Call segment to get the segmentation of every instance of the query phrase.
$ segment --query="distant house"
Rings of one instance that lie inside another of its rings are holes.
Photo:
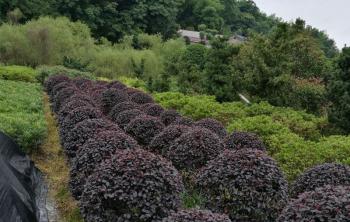
[[[202,40],[200,32],[187,30],[182,30],[182,29],[177,32],[181,35],[180,36],[187,40],[191,43],[202,43],[209,44],[209,42],[205,36]]]
[[[201,38],[201,33],[197,31],[184,30],[180,29],[178,32],[180,36],[191,43],[199,43],[207,45],[209,45],[209,41],[205,36]],[[235,45],[240,44],[241,44],[246,41],[246,37],[239,35],[234,35],[229,38],[228,43]],[[217,37],[224,37],[221,35],[217,35]]]

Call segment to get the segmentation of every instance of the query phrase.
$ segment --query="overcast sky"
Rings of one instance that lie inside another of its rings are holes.
[[[261,10],[269,15],[274,14],[278,17],[280,17],[287,21],[292,21],[299,17],[305,20],[308,24],[326,32],[330,37],[336,41],[338,47],[342,48],[345,44],[350,45],[350,0],[254,0]]]

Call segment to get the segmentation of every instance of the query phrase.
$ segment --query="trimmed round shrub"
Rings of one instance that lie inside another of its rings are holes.
[[[224,139],[226,137],[227,133],[225,127],[218,121],[214,119],[208,118],[197,121],[197,122],[194,123],[194,126],[202,127],[208,129],[213,132],[217,134],[221,139]]]
[[[52,101],[55,97],[56,94],[63,89],[70,87],[74,87],[74,85],[70,82],[62,82],[54,86],[51,92],[50,97],[51,97],[50,100]]]
[[[88,107],[93,108],[94,106],[90,103],[84,100],[78,100],[72,99],[71,101],[63,105],[61,109],[58,113],[58,120],[59,124],[62,124],[64,120],[71,111],[77,108],[84,107]]]
[[[127,88],[123,90],[129,95],[130,96],[131,96],[137,93],[144,93],[144,92],[138,89],[134,88]]]
[[[138,148],[138,144],[134,139],[122,132],[106,130],[96,134],[89,139],[77,152],[76,157],[71,167],[70,174],[71,178],[69,183],[71,192],[74,198],[79,199],[83,191],[83,187],[87,178],[94,172],[95,168],[99,166],[101,162],[111,157],[117,150],[122,149],[133,149]]]
[[[163,111],[164,113],[164,110],[160,105],[154,104],[152,105],[151,105],[144,109],[142,109],[146,114],[151,116],[158,117],[160,116]]]
[[[320,221],[324,221],[345,222],[349,221],[350,215],[350,186],[327,186],[320,188],[318,188],[314,191],[302,193],[297,199],[290,201],[276,221],[281,222]]]
[[[175,142],[175,140],[185,133],[192,129],[186,126],[176,125],[171,125],[166,128],[160,133],[156,136],[154,138],[151,142],[148,148],[151,152],[158,154],[160,154],[164,156],[169,149],[171,145]]]
[[[114,106],[120,103],[125,102],[129,100],[127,93],[126,93],[121,90],[114,89],[112,88],[113,89],[108,89],[103,92],[102,95],[102,103],[103,109],[105,113],[109,113]]]
[[[191,118],[183,117],[178,117],[175,121],[170,124],[173,125],[180,125],[189,126],[189,127],[193,126],[194,122]]]
[[[160,221],[178,209],[181,205],[180,196],[184,190],[184,186],[180,175],[170,162],[163,158],[141,149],[134,149],[132,150],[119,150],[109,159],[102,163],[92,175],[87,180],[84,191],[81,198],[81,211],[85,221],[90,222],[115,221],[131,221],[135,222],[156,221]]]
[[[87,81],[83,83],[79,86],[79,90],[80,89],[86,93],[89,93],[91,90],[92,89],[96,86],[95,85],[93,81]]]
[[[78,88],[82,90],[86,89],[83,87],[90,86],[92,85],[92,81],[88,79],[81,77],[76,77],[78,78],[74,78],[72,81],[75,85]]]
[[[110,82],[108,85],[108,87],[112,89],[123,90],[127,88],[127,86],[122,83],[118,81],[112,81],[114,82]]]
[[[312,191],[317,188],[322,187],[326,185],[338,186],[342,185],[343,186],[350,186],[350,167],[348,166],[336,163],[326,163],[328,164],[319,165],[308,170],[304,173],[292,184],[290,193],[292,198],[296,198],[300,194],[308,191]]]
[[[231,222],[231,221],[227,215],[221,214],[212,213],[211,211],[198,210],[194,209],[189,209],[191,210],[182,210],[176,213],[171,214],[169,217],[165,218],[162,222]]]
[[[65,142],[65,139],[67,135],[76,125],[77,124],[82,121],[88,119],[93,119],[102,118],[103,114],[97,109],[93,107],[87,106],[84,107],[80,107],[73,110],[67,115],[60,126],[60,127],[59,131],[62,144],[66,143]]]
[[[225,140],[225,144],[226,148],[232,150],[251,149],[255,149],[260,150],[266,152],[266,148],[263,142],[256,134],[247,132],[233,132],[231,135],[227,136]]]
[[[139,105],[135,103],[131,102],[123,102],[118,104],[113,107],[109,114],[109,117],[114,121],[116,120],[119,115],[120,114],[125,111],[135,109],[139,109]]]
[[[154,103],[154,102],[153,98],[149,95],[143,92],[139,92],[132,94],[130,98],[131,101],[137,103],[137,104],[141,104]]]
[[[168,126],[178,119],[179,118],[182,116],[175,110],[169,109],[171,110],[165,110],[160,116],[162,122],[167,126]]]
[[[114,120],[118,125],[121,129],[125,129],[126,126],[134,119],[144,114],[143,112],[137,109],[130,109],[132,110],[127,110],[119,114],[117,118]]]
[[[53,109],[56,114],[59,110],[60,110],[62,105],[65,104],[65,101],[74,95],[80,93],[79,89],[78,89],[75,87],[68,87],[61,90],[56,94],[54,98]]]
[[[53,87],[60,83],[65,82],[71,81],[70,80],[67,76],[61,75],[55,75],[50,77],[45,81],[44,86],[46,90],[46,92],[50,95],[51,95]]]
[[[236,151],[226,150],[215,159],[211,161],[197,173],[194,180],[196,188],[205,195],[205,203],[206,207],[214,212],[221,213],[228,213],[232,221],[275,221],[281,211],[288,201],[288,185],[281,171],[274,160],[261,151],[250,149],[244,149]]]
[[[85,142],[96,134],[97,134],[102,131],[108,130],[112,130],[117,132],[121,132],[120,128],[115,124],[109,121],[108,121],[101,118],[99,119],[87,119],[80,122],[71,130],[69,134],[67,134],[65,139],[64,146],[66,154],[70,159],[74,158],[76,156],[76,152],[83,146]]]
[[[125,128],[125,131],[130,135],[137,140],[140,145],[149,145],[149,144],[155,136],[159,134],[164,128],[165,127],[162,123],[158,118],[145,115],[141,115],[132,120]]]
[[[213,159],[220,154],[224,150],[224,146],[219,137],[207,129],[203,128],[193,128],[176,139],[165,154],[166,157],[171,160],[176,168],[180,170],[194,170],[204,166],[209,161]]]

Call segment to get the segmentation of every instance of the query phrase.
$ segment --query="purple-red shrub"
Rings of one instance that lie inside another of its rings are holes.
[[[152,105],[151,105],[143,109],[142,109],[143,107],[140,109],[143,110],[147,115],[148,115],[156,117],[159,117],[164,110],[160,105],[154,104]]]
[[[73,96],[74,95],[80,93],[80,90],[75,87],[68,87],[61,90],[55,95],[53,104],[53,109],[55,113],[59,113],[58,112],[61,108],[62,105],[65,104],[66,100]]]
[[[62,82],[67,82],[71,80],[66,76],[62,75],[54,75],[56,76],[52,76],[47,79],[44,83],[44,88],[45,86],[46,92],[50,95],[51,95],[53,87]]]
[[[327,163],[325,164],[316,166],[310,169],[305,172],[292,184],[290,193],[292,198],[297,198],[298,195],[305,192],[314,190],[317,188],[322,187],[327,185],[338,186],[350,186],[350,168],[349,166],[336,163]]]
[[[217,134],[221,139],[224,139],[227,135],[227,133],[225,127],[218,121],[214,119],[208,118],[197,121],[197,122],[194,123],[194,126],[202,127],[208,129],[213,132]]]
[[[117,118],[113,120],[115,121],[114,122],[118,124],[118,125],[121,129],[125,129],[126,126],[134,119],[144,114],[143,112],[137,109],[133,109],[131,110],[127,110],[119,114]]]
[[[130,96],[131,96],[136,93],[144,93],[144,92],[138,89],[134,88],[127,88],[123,90],[129,95]]]
[[[298,222],[302,221],[309,222],[327,221],[340,222],[344,222],[349,221],[350,215],[350,186],[326,186],[321,188],[318,188],[314,191],[302,193],[297,199],[291,200],[280,215],[276,222]]]
[[[136,93],[135,93],[130,96],[130,100],[135,103],[140,104],[154,103],[154,102],[153,98],[149,95],[143,92],[138,92]]]
[[[117,90],[117,89],[112,88],[105,90],[102,94],[102,104],[103,110],[105,113],[109,113],[114,106],[123,102],[127,102],[129,99],[129,98],[128,94],[121,90]]]
[[[115,221],[130,221],[135,222],[156,221],[160,221],[178,209],[181,206],[180,195],[184,190],[183,182],[180,175],[170,162],[163,158],[141,149],[134,149],[132,150],[118,150],[112,157],[101,164],[96,170],[87,180],[80,202],[82,214],[86,222]]]
[[[276,162],[260,150],[246,149],[236,151],[226,150],[220,155],[197,172],[194,180],[195,186],[200,192],[205,195],[205,203],[206,207],[214,212],[229,214],[232,221],[275,221],[281,211],[288,201],[288,185],[281,171],[278,167]]]
[[[118,104],[113,107],[109,114],[109,116],[114,122],[120,114],[125,111],[135,109],[139,109],[139,105],[135,103],[131,102],[123,102]]]
[[[194,122],[191,118],[183,117],[179,117],[175,119],[176,120],[172,122],[171,125],[182,125],[192,127],[194,123]]]
[[[114,82],[110,82],[108,85],[108,87],[112,89],[123,90],[127,88],[127,86],[122,83],[118,81],[112,81]]]
[[[62,124],[67,115],[73,110],[77,108],[83,107],[87,107],[94,108],[94,106],[89,102],[85,100],[80,100],[70,99],[70,101],[62,106],[61,110],[59,111],[57,117],[58,115],[58,120],[59,124]]]
[[[67,156],[71,159],[72,159],[76,156],[76,152],[82,147],[87,140],[100,132],[108,130],[116,131],[117,132],[121,132],[121,129],[115,124],[111,122],[101,118],[99,119],[87,119],[80,122],[76,124],[76,126],[66,135],[64,145],[65,151]]]
[[[162,220],[162,222],[231,222],[231,221],[227,215],[221,214],[212,213],[211,211],[200,210],[194,209],[190,209],[188,210],[182,210],[178,212],[172,214],[168,217]]]
[[[156,136],[153,139],[150,144],[148,148],[151,152],[158,154],[160,154],[164,156],[169,149],[170,147],[175,141],[178,138],[182,135],[190,130],[190,128],[186,126],[176,125],[171,125],[166,128]]]
[[[54,99],[56,94],[63,89],[70,87],[74,87],[74,85],[69,81],[65,81],[67,82],[62,82],[54,86],[52,90],[50,96],[49,94],[50,98],[50,101],[54,101],[52,100]]]
[[[119,149],[133,149],[138,148],[138,144],[134,139],[122,132],[106,130],[96,134],[89,139],[76,153],[76,157],[71,167],[70,174],[71,175],[69,184],[71,192],[74,198],[79,199],[83,191],[84,186],[86,180],[100,164],[100,163],[109,158]]]
[[[73,128],[80,122],[87,119],[91,119],[102,118],[102,113],[97,109],[89,106],[85,107],[80,107],[73,110],[67,115],[60,125],[60,136],[62,144],[66,143],[65,142],[65,138]]]
[[[173,143],[165,154],[166,157],[171,160],[176,168],[180,170],[194,170],[204,166],[209,161],[213,159],[220,154],[224,150],[224,146],[219,137],[208,129],[196,127],[183,134],[177,139]]]
[[[88,86],[91,86],[92,85],[92,81],[88,79],[81,77],[76,77],[78,78],[74,78],[72,81],[75,85],[75,86],[81,90],[87,89],[84,87]]]
[[[263,142],[256,134],[247,132],[233,132],[231,135],[227,136],[225,140],[225,144],[226,148],[232,150],[251,149],[255,149],[260,150],[266,152],[266,148]]]
[[[137,140],[140,145],[144,145],[147,146],[157,134],[158,134],[164,129],[164,125],[163,124],[158,118],[145,115],[141,115],[132,120],[125,128],[125,131],[130,135]]]
[[[166,110],[160,115],[161,121],[166,125],[164,126],[168,126],[173,123],[173,122],[177,120],[177,118],[181,118],[181,115],[175,110],[169,109],[171,110]]]

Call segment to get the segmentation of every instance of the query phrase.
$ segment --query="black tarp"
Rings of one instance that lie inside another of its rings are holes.
[[[0,133],[0,222],[43,222],[48,221],[47,217],[47,213],[45,209],[45,194],[47,189],[44,183],[43,178],[39,170],[36,169],[32,161],[24,154],[13,140],[1,132]]]

